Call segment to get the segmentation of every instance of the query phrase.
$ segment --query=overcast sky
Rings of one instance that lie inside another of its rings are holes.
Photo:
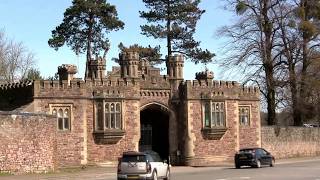
[[[53,76],[57,71],[57,67],[62,64],[74,64],[78,66],[79,70],[77,77],[83,78],[85,65],[85,56],[77,57],[68,47],[64,47],[56,51],[48,46],[47,42],[51,35],[51,31],[62,22],[64,10],[71,5],[72,0],[0,0],[0,28],[5,30],[6,36],[18,42],[23,42],[25,46],[35,53],[37,62],[37,66],[44,77]],[[109,3],[116,6],[119,17],[125,24],[124,30],[115,32],[111,32],[108,36],[111,42],[111,48],[107,57],[107,70],[111,70],[112,66],[116,65],[110,58],[117,57],[119,52],[117,45],[122,42],[127,46],[137,43],[146,46],[150,44],[152,46],[161,45],[162,52],[165,54],[165,40],[155,40],[150,37],[145,37],[140,34],[140,25],[144,25],[145,21],[139,17],[139,11],[145,8],[142,0],[108,0]],[[222,56],[218,47],[222,47],[222,40],[218,40],[216,33],[218,28],[230,22],[231,17],[229,13],[221,8],[222,4],[222,0],[202,0],[200,7],[206,10],[198,24],[195,39],[201,41],[201,48],[210,50],[218,55],[214,58],[219,60]],[[204,65],[200,64],[196,65],[187,62],[185,65],[185,79],[194,79],[194,73],[204,70]],[[215,79],[219,79],[223,78],[219,72],[219,65],[212,63],[207,67],[215,73]]]

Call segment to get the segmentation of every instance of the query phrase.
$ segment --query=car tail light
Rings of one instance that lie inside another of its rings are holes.
[[[151,165],[148,161],[146,164],[146,170],[148,174],[151,173],[152,167],[151,169]]]

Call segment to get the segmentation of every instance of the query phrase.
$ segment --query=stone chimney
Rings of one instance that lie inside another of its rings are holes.
[[[68,81],[68,85],[70,85],[70,81],[74,78],[74,74],[78,73],[77,72],[77,66],[70,64],[62,64],[62,65],[58,67],[58,73],[60,82],[61,81],[66,80]]]

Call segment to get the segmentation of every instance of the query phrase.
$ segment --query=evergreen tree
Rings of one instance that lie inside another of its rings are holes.
[[[48,42],[49,46],[57,50],[65,44],[71,47],[73,51],[77,54],[86,52],[87,56],[87,63],[91,58],[92,54],[96,55],[96,56],[100,55],[103,50],[104,52],[103,56],[104,58],[109,49],[110,44],[108,38],[105,37],[105,34],[113,30],[123,29],[124,23],[118,19],[117,14],[116,7],[106,2],[106,0],[72,0],[72,6],[66,9],[64,16],[63,22],[52,31],[52,38],[50,38]],[[87,74],[87,68],[86,71]]]
[[[35,68],[30,68],[32,69],[29,69],[27,73],[26,80],[43,80],[42,76],[41,75],[39,70]]]
[[[200,42],[195,40],[194,40],[193,36],[195,32],[197,22],[205,11],[198,8],[200,0],[142,0],[145,4],[149,11],[140,11],[140,17],[145,18],[149,24],[141,26],[142,34],[148,36],[148,37],[152,36],[156,39],[167,39],[167,55],[170,56],[174,53],[181,53],[191,60],[196,63],[207,63],[212,61],[214,54],[207,50],[203,50],[199,48]]]
[[[160,46],[152,47],[149,45],[148,47],[144,47],[140,45],[136,44],[132,45],[128,47],[124,46],[123,43],[120,43],[118,46],[121,52],[130,51],[137,51],[139,54],[140,59],[146,59],[153,65],[162,63],[161,58],[160,50]],[[120,61],[118,60],[120,59],[114,58],[112,59],[116,62]]]
[[[300,32],[302,37],[300,41],[302,45],[302,60],[300,94],[300,100],[299,102],[300,106],[299,115],[301,115],[294,120],[294,125],[301,126],[309,113],[305,108],[307,104],[306,100],[308,95],[308,89],[307,85],[308,77],[308,69],[310,65],[314,59],[309,56],[315,48],[319,46],[319,33],[320,25],[319,27],[320,11],[320,4],[319,0],[300,0],[300,1],[296,10],[296,16],[300,22],[298,23]]]

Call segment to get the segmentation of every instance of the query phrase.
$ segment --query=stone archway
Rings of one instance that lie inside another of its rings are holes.
[[[165,106],[161,104],[157,103],[151,103],[141,107],[140,113],[140,130],[139,151],[151,150],[158,152],[162,159],[168,159],[170,152],[171,147],[170,146],[170,141],[172,142],[170,135],[169,137],[172,122],[169,121],[172,119],[172,114],[169,109]]]

